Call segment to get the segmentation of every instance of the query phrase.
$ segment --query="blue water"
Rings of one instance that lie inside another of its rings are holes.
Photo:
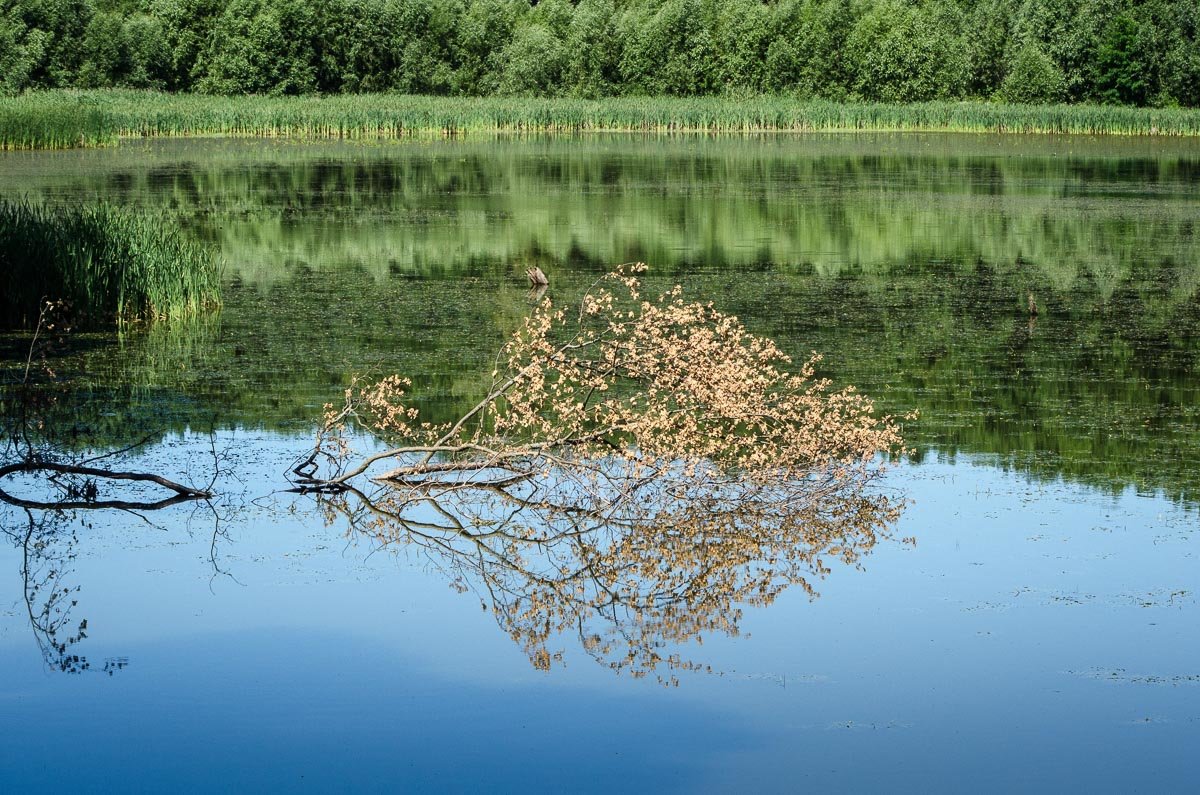
[[[283,469],[308,439],[239,431],[218,436],[217,448],[240,457],[236,475],[223,475],[216,509],[184,505],[143,516],[106,512],[75,518],[75,557],[61,568],[89,635],[72,647],[93,669],[74,676],[47,668],[22,597],[22,548],[7,538],[0,552],[0,791],[81,791],[507,791],[1002,790],[1187,791],[1200,771],[1192,751],[1200,740],[1200,651],[1196,512],[1154,495],[1100,493],[1083,486],[1040,482],[969,459],[899,465],[882,485],[911,499],[895,535],[917,537],[916,545],[884,541],[857,570],[836,565],[814,601],[795,588],[769,608],[747,610],[740,637],[708,636],[684,649],[714,671],[682,673],[677,688],[613,673],[563,638],[564,664],[538,672],[471,593],[458,593],[427,558],[347,538],[344,524],[325,524],[309,497],[284,493]],[[200,436],[175,439],[145,457],[146,465],[202,460],[210,441]],[[18,527],[25,513],[5,507],[4,527]]]

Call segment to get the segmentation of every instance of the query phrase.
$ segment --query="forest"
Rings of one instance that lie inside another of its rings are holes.
[[[390,93],[471,96],[611,97],[616,96],[774,95],[840,101],[903,102],[970,99],[1014,103],[1088,103],[1164,107],[1200,107],[1200,5],[1194,0],[633,0],[126,0],[4,0],[0,5],[0,96],[41,89],[126,87],[220,95]]]

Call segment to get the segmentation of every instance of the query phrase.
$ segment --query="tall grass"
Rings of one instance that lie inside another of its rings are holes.
[[[13,98],[0,98],[0,150],[27,149],[64,149],[83,146],[93,147],[115,143],[118,137],[114,124],[114,118],[98,94],[83,94],[75,92],[59,91],[31,93]]]
[[[83,321],[99,322],[180,317],[195,314],[219,302],[219,268],[209,250],[185,238],[178,228],[159,217],[149,217],[105,205],[86,207],[49,207],[28,202],[0,201],[0,326],[21,327],[35,323],[43,300],[66,300]]]
[[[899,104],[804,101],[780,97],[624,98],[601,99],[475,98],[383,95],[344,95],[325,97],[213,97],[119,90],[115,91],[34,93],[0,101],[0,148],[58,148],[109,143],[116,137],[205,135],[365,139],[455,136],[486,133],[611,131],[745,133],[776,131],[926,131],[1096,134],[1113,135],[1200,135],[1200,110],[1076,105],[1028,106],[973,102],[936,102]]]
[[[382,95],[274,98],[254,97],[218,98],[195,95],[173,95],[115,92],[108,106],[116,129],[123,135],[185,135],[202,134],[352,138],[387,138],[411,135],[447,135],[496,132],[646,131],[651,132],[687,131],[725,133],[772,131],[902,130],[929,131],[1200,135],[1200,110],[1152,109],[1100,106],[1009,106],[985,103],[853,104],[768,97],[739,100],[724,98],[614,98],[599,100],[520,98],[458,98]]]

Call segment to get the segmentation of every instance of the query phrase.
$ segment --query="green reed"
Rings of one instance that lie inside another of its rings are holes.
[[[106,108],[99,91],[88,94],[70,91],[32,93],[12,98],[0,98],[0,150],[27,149],[63,149],[83,146],[92,147],[115,143],[117,139],[113,118]]]
[[[191,316],[219,303],[219,267],[208,248],[186,238],[178,227],[161,217],[142,215],[106,205],[83,207],[50,207],[28,202],[0,201],[0,325],[14,328],[35,324],[43,300],[65,300],[82,320],[96,322],[162,319]]]
[[[313,138],[382,139],[524,132],[589,132],[594,131],[744,133],[776,131],[914,131],[1046,133],[1126,135],[1200,135],[1200,110],[1079,105],[1023,106],[978,102],[936,102],[899,104],[805,101],[782,97],[610,98],[601,100],[488,97],[484,98],[375,95],[279,97],[227,97],[112,90],[32,93],[0,101],[0,148],[62,148],[108,144],[118,137],[207,135]]]
[[[559,132],[614,131],[738,133],[768,131],[903,130],[942,131],[1200,135],[1200,111],[1096,106],[1009,106],[987,103],[855,104],[762,97],[741,100],[721,97],[685,98],[614,98],[598,100],[522,98],[459,98],[380,95],[269,98],[259,97],[218,98],[202,96],[114,92],[109,107],[115,127],[123,135],[187,135],[202,134],[339,138],[372,138],[500,132]]]

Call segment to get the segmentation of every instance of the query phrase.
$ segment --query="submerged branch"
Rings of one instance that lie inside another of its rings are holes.
[[[153,473],[131,472],[123,472],[86,466],[38,461],[23,461],[0,467],[0,478],[19,472],[32,472],[43,471],[92,477],[97,477],[112,480],[123,480],[155,483],[188,498],[206,498],[212,496],[211,492],[194,489]]]
[[[158,500],[135,501],[123,500],[100,500],[86,494],[80,499],[40,501],[21,498],[0,490],[0,500],[15,506],[36,509],[96,509],[155,510],[188,501],[211,498],[213,493],[181,484],[154,473],[116,471],[95,467],[35,460],[18,462],[0,466],[0,479],[13,474],[43,472],[117,481],[128,481],[152,483],[174,492],[174,496]]]
[[[70,500],[38,501],[19,498],[0,489],[0,501],[22,508],[42,510],[70,510],[113,509],[130,511],[147,510],[159,510],[175,505],[206,498],[202,495],[190,495],[180,494],[157,501],[149,502],[114,500]]]

